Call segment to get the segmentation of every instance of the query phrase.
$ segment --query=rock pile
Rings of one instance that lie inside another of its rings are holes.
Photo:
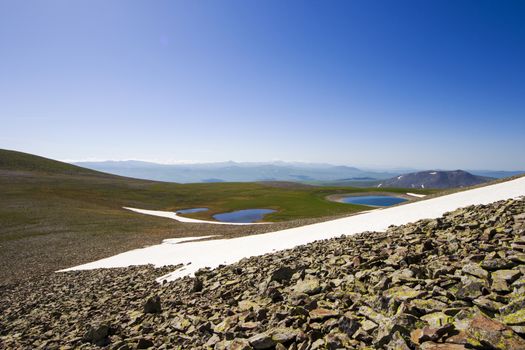
[[[0,310],[0,348],[85,349],[105,347],[111,349],[228,349],[235,350],[262,349],[442,349],[525,349],[525,199],[498,202],[485,206],[473,206],[448,213],[441,218],[390,228],[385,232],[367,232],[357,235],[316,242],[289,250],[243,260],[231,265],[199,270],[194,278],[186,277],[170,283],[156,284],[153,279],[175,268],[138,267],[57,274],[33,283],[2,291]]]

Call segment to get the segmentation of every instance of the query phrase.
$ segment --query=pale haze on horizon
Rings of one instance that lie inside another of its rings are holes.
[[[165,163],[238,161],[259,162],[275,160],[338,164],[369,168],[524,170],[525,162],[525,1],[330,1],[156,1],[0,1],[0,148],[11,149],[63,160],[119,160],[134,159]]]

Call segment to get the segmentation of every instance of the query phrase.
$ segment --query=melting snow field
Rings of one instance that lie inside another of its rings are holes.
[[[437,218],[446,212],[470,205],[486,204],[500,200],[525,196],[525,176],[514,180],[434,198],[408,203],[404,205],[375,210],[348,217],[310,225],[263,234],[237,238],[180,243],[187,238],[166,240],[161,244],[140,249],[133,250],[104,259],[65,270],[83,270],[101,268],[124,267],[132,265],[152,264],[156,266],[186,264],[182,268],[158,279],[159,281],[166,280],[172,280],[186,275],[190,275],[202,267],[216,267],[221,264],[233,263],[243,258],[291,248],[317,240],[359,233],[365,231],[385,231],[389,225],[399,225],[427,218]]]

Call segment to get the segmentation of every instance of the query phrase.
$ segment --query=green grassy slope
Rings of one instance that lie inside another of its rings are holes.
[[[279,221],[341,215],[360,211],[369,207],[330,202],[323,198],[328,195],[338,193],[363,192],[363,189],[349,188],[312,187],[290,184],[281,185],[260,183],[218,183],[186,184],[166,183],[126,178],[94,171],[56,161],[19,152],[0,150],[0,266],[7,271],[33,270],[43,272],[66,267],[144,245],[158,243],[162,238],[186,236],[196,236],[214,233],[230,236],[254,233],[254,229],[222,226],[212,228],[208,225],[192,225],[178,223],[172,220],[137,214],[121,208],[125,206],[157,210],[173,210],[192,207],[209,207],[210,211],[193,216],[209,219],[213,213],[250,208],[270,208],[278,211],[266,217],[264,221]]]
[[[324,197],[331,194],[342,193],[362,192],[364,189],[350,188],[301,186],[291,183],[281,186],[271,183],[212,183],[182,184],[159,182],[127,178],[102,173],[60,162],[19,152],[0,150],[0,222],[5,224],[0,240],[5,239],[6,227],[12,228],[6,231],[22,234],[42,233],[42,229],[35,232],[26,228],[20,229],[19,225],[31,222],[49,223],[55,221],[59,223],[70,222],[70,225],[91,225],[93,218],[88,216],[99,214],[104,216],[104,225],[110,224],[114,215],[119,222],[129,212],[120,209],[124,206],[161,210],[174,210],[192,207],[209,207],[210,211],[197,214],[193,216],[210,219],[214,213],[249,208],[269,208],[279,211],[269,216],[265,220],[276,221],[336,215],[356,212],[368,208],[361,206],[344,204],[327,201]],[[365,191],[384,191],[386,190],[373,188]],[[391,192],[405,192],[401,189],[392,189]],[[102,226],[100,231],[111,231],[111,227],[106,230]]]
[[[0,170],[15,171],[35,171],[48,173],[61,174],[92,175],[111,176],[111,175],[102,173],[88,169],[38,156],[21,152],[9,150],[4,150],[0,149]]]

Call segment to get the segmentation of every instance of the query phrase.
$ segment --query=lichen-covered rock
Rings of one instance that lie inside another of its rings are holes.
[[[434,299],[416,299],[409,302],[412,309],[416,310],[419,314],[426,314],[435,312],[446,309],[448,304],[441,301]]]
[[[479,297],[483,294],[482,291],[486,283],[479,279],[468,276],[464,276],[460,286],[458,290],[455,294],[458,299],[469,300],[473,300]]]
[[[492,283],[492,289],[496,292],[503,292],[503,293],[511,291],[510,284],[516,280],[517,278],[521,276],[521,272],[518,270],[498,270],[491,273]]]
[[[295,329],[283,327],[279,327],[268,330],[268,334],[272,337],[270,338],[276,343],[288,343],[294,340],[295,340],[299,333],[299,331]]]
[[[483,315],[477,315],[471,320],[470,327],[466,329],[468,345],[469,344],[475,347],[488,347],[492,349],[509,350],[516,350],[525,349],[525,339],[522,338],[511,329],[502,324]]]
[[[425,294],[425,291],[420,290],[416,290],[407,286],[403,285],[404,286],[399,286],[393,287],[389,289],[384,292],[385,297],[400,302],[407,301],[413,299],[418,298]]]
[[[302,293],[310,295],[313,295],[318,293],[321,291],[321,287],[318,279],[316,278],[307,278],[303,280],[298,282],[297,283],[294,288],[294,292],[299,294]]]
[[[482,296],[472,301],[474,305],[478,306],[481,310],[484,310],[490,312],[499,312],[497,311],[505,305],[487,296]]]
[[[513,313],[505,315],[502,315],[501,318],[502,322],[508,325],[525,325],[525,309],[521,309]]]
[[[482,279],[488,279],[489,275],[489,272],[483,269],[479,264],[473,263],[468,263],[462,267],[462,271],[466,273]]]

